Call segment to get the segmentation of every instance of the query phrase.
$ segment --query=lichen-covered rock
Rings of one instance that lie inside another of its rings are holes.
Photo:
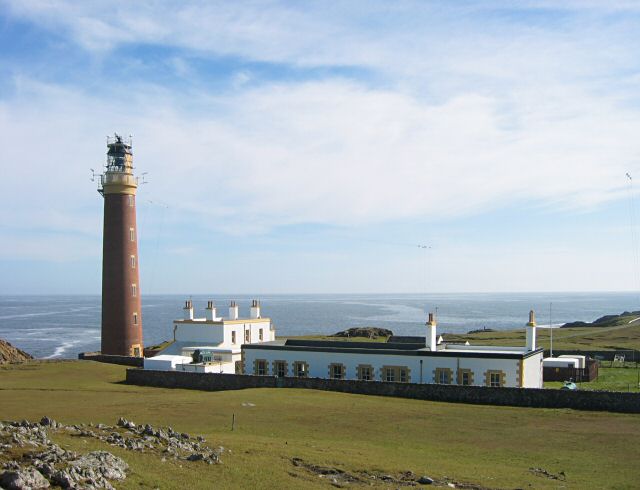
[[[32,490],[50,488],[50,483],[36,468],[26,468],[9,471],[5,471],[0,477],[0,483],[1,487],[7,490]]]
[[[82,471],[89,472],[93,471],[105,478],[112,480],[122,480],[126,478],[126,472],[128,469],[128,464],[122,459],[106,451],[94,451],[82,456],[69,465]]]

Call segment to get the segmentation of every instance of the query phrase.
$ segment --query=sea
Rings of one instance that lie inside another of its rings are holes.
[[[263,317],[271,317],[278,335],[285,336],[334,333],[352,327],[372,326],[390,329],[397,335],[423,335],[427,311],[437,312],[439,332],[464,333],[475,329],[488,328],[499,330],[518,328],[526,323],[530,308],[536,311],[538,324],[557,326],[574,321],[591,321],[603,315],[640,310],[639,293],[613,292],[591,293],[490,293],[412,294],[222,295],[183,296],[179,295],[143,295],[142,320],[145,345],[154,345],[172,337],[172,320],[182,317],[185,298],[193,300],[196,316],[203,317],[207,300],[212,299],[217,303],[219,315],[225,315],[230,300],[236,300],[240,307],[240,316],[247,316],[252,298],[261,300]],[[100,350],[101,299],[99,295],[47,296],[22,296],[0,296],[0,337],[37,358],[76,358],[79,352]]]

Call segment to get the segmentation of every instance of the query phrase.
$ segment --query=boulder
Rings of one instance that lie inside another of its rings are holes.
[[[48,481],[36,468],[27,468],[16,470],[4,472],[0,477],[0,483],[1,487],[7,490],[20,490],[43,489],[51,487]]]
[[[422,476],[416,481],[420,484],[425,485],[430,485],[434,483],[434,480],[431,478],[427,476]]]

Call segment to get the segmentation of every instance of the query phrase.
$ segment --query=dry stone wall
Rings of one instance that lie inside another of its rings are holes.
[[[315,378],[298,378],[226,374],[192,373],[173,371],[156,371],[137,369],[127,369],[126,381],[130,384],[168,388],[176,388],[218,391],[252,388],[302,388],[360,394],[397,397],[446,402],[543,408],[563,408],[630,413],[640,413],[640,394],[602,391],[574,391],[551,389],[493,388],[473,386],[402,383],[350,380],[338,380]]]

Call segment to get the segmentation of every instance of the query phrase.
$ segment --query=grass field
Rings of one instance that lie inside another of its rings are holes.
[[[114,424],[118,417],[204,435],[212,446],[224,446],[223,464],[211,466],[181,461],[161,462],[158,456],[120,450],[93,440],[61,437],[56,441],[73,450],[107,449],[128,460],[132,472],[121,488],[332,488],[328,481],[290,462],[297,457],[311,464],[333,467],[355,473],[365,471],[396,475],[406,471],[491,488],[638,488],[637,463],[640,459],[640,448],[635,442],[640,435],[640,416],[609,413],[462,405],[304,390],[259,389],[223,392],[206,392],[139,387],[122,384],[126,368],[84,361],[1,366],[0,370],[0,419],[38,419],[45,414],[66,423],[88,422]],[[552,474],[566,473],[566,482],[536,475],[530,468],[542,468]],[[237,415],[236,430],[230,431],[232,414]],[[371,484],[387,487],[379,480]]]
[[[553,329],[553,348],[560,350],[640,350],[640,319],[634,315],[620,317],[606,326],[598,327],[577,327],[557,329]],[[468,341],[472,344],[481,345],[525,345],[525,331],[524,327],[520,329],[469,334],[446,334],[446,328],[439,328],[439,334],[443,335],[446,341]],[[371,339],[361,337],[347,338],[317,335],[309,335],[290,338],[323,340],[356,341],[367,341],[386,342],[385,336]],[[545,328],[537,328],[537,342],[539,346],[549,349],[550,345],[550,330]]]
[[[604,367],[600,366],[599,371],[599,375],[597,379],[590,382],[578,383],[578,389],[583,390],[601,390],[631,392],[640,392],[639,379],[639,368],[629,365],[625,367]],[[562,388],[563,382],[544,382],[544,388]]]
[[[564,350],[578,349],[583,350],[624,350],[633,349],[640,350],[640,321],[629,323],[637,317],[621,317],[616,324],[605,327],[580,327],[553,329],[553,349]],[[524,345],[525,339],[525,331],[523,327],[522,329],[459,335],[451,334],[444,337],[449,340],[468,340],[471,344],[486,345]],[[537,342],[539,346],[549,349],[550,345],[550,329],[537,328]]]

